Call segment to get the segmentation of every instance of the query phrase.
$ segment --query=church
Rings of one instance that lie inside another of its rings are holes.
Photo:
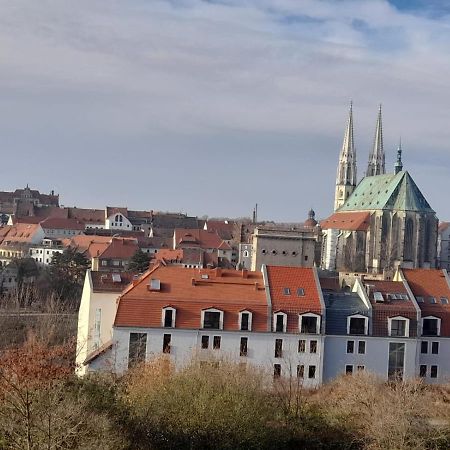
[[[353,113],[351,104],[343,143],[339,158],[335,190],[334,213],[321,223],[323,233],[321,265],[323,269],[350,272],[377,274],[390,278],[397,268],[432,268],[436,267],[437,251],[438,221],[435,213],[408,172],[403,169],[401,143],[397,151],[397,158],[393,173],[386,173],[383,140],[381,105],[378,114],[373,148],[370,153],[367,170],[363,178],[357,183],[356,152],[353,133]]]

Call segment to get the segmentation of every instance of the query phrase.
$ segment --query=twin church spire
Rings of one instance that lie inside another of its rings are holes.
[[[343,143],[339,158],[339,163],[337,171],[335,198],[334,207],[335,211],[342,206],[353,192],[357,183],[356,151],[354,142],[353,129],[353,108],[351,102],[350,106],[349,115]],[[375,135],[373,147],[369,157],[366,176],[372,176],[385,174],[385,156],[383,143],[382,114],[381,106],[380,104],[376,125]],[[401,159],[402,150],[400,143],[397,155],[397,161],[395,167],[395,173],[401,171],[403,167]]]

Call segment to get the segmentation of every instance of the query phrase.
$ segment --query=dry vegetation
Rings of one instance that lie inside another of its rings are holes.
[[[135,368],[119,379],[111,375],[91,376],[79,381],[73,374],[73,344],[54,346],[33,337],[22,346],[2,352],[0,363],[0,449],[187,449],[332,449],[387,450],[446,449],[450,448],[450,387],[427,387],[419,382],[385,383],[374,377],[363,373],[343,377],[316,391],[305,391],[296,377],[274,381],[259,369],[228,362],[192,363],[182,371],[175,371],[168,358],[162,357]]]

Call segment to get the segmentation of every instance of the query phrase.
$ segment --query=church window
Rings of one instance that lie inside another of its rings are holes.
[[[405,249],[404,250],[404,259],[407,260],[412,260],[413,258],[413,245],[414,225],[413,220],[409,217],[406,221],[405,231],[404,242]]]

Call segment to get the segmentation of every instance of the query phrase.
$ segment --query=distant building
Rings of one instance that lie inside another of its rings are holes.
[[[335,204],[335,213],[321,223],[323,231],[323,240],[321,264],[324,269],[342,271],[393,274],[398,267],[419,268],[436,268],[437,252],[437,232],[438,220],[435,213],[407,171],[403,170],[401,145],[398,149],[394,173],[386,175],[381,116],[381,108],[378,115],[373,151],[370,155],[366,175],[356,186],[356,155],[353,139],[352,108],[350,115],[340,156],[336,183]]]
[[[450,222],[440,222],[438,229],[438,248],[437,252],[438,258],[438,267],[442,269],[450,270]]]

